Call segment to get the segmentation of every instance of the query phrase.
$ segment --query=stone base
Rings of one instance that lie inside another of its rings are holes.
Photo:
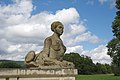
[[[57,78],[53,77],[49,77],[51,78],[18,78],[20,79],[14,78],[4,78],[0,79],[1,80],[75,80],[75,77],[55,77]]]
[[[77,75],[77,69],[0,69],[0,80],[75,80],[75,76]]]

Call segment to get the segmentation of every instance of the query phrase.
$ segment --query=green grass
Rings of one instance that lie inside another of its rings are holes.
[[[77,77],[76,75],[76,80],[120,80],[120,76],[107,75],[78,75]]]

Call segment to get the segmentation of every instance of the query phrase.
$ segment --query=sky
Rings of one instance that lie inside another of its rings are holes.
[[[64,27],[64,33],[61,37],[65,46],[67,47],[67,49],[66,53],[75,52],[80,54],[81,55],[85,55],[90,56],[94,63],[98,62],[103,64],[106,63],[110,64],[111,63],[111,59],[107,54],[107,49],[106,45],[113,37],[112,28],[111,30],[112,21],[113,21],[116,14],[115,1],[116,0],[0,0],[0,45],[1,43],[0,50],[0,60],[6,59],[7,60],[19,60],[23,61],[25,57],[25,56],[30,50],[34,50],[37,54],[38,53],[42,50],[45,38],[53,34],[51,30],[51,23],[55,21],[59,21],[63,23]]]

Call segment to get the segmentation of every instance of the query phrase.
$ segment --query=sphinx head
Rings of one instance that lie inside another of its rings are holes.
[[[64,27],[62,23],[58,21],[56,21],[52,23],[51,26],[51,30],[55,33],[59,35],[62,35],[63,33],[63,31]]]

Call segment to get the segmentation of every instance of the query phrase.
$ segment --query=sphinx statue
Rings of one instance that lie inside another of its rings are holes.
[[[58,21],[56,21],[52,23],[51,26],[51,30],[54,32],[53,35],[50,36],[46,38],[44,42],[44,46],[42,51],[36,54],[35,55],[35,51],[29,51],[25,58],[25,64],[30,67],[43,68],[43,69],[45,68],[49,69],[47,68],[74,68],[74,64],[71,62],[70,62],[63,60],[64,53],[66,52],[66,48],[63,43],[60,37],[63,33],[64,27],[62,23]]]

